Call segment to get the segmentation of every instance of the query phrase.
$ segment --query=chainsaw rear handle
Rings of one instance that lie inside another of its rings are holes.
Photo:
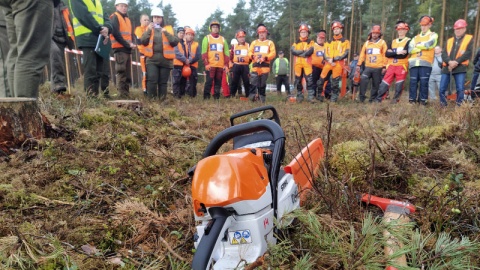
[[[265,131],[269,132],[272,136],[272,142],[276,145],[276,140],[281,140],[284,142],[285,138],[285,134],[280,125],[273,121],[264,119],[262,119],[229,127],[222,131],[214,137],[207,147],[203,155],[204,158],[210,156],[215,155],[222,145],[235,137],[249,134],[261,131]],[[282,150],[284,145],[282,144]]]
[[[278,125],[282,126],[281,125],[280,120],[278,114],[276,110],[273,106],[269,105],[266,106],[264,106],[252,109],[234,114],[230,117],[230,120],[231,126],[234,126],[234,120],[240,117],[252,114],[263,111],[271,111],[273,116],[267,119],[275,121]]]
[[[205,270],[210,266],[212,254],[216,245],[223,236],[221,234],[224,226],[230,214],[225,208],[219,207],[214,207],[209,209],[209,212],[212,218],[204,234],[201,239],[193,258],[192,265],[192,270]]]

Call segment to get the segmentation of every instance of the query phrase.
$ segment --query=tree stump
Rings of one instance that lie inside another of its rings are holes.
[[[20,147],[23,143],[29,139],[39,139],[44,137],[45,133],[43,119],[38,106],[36,98],[0,98],[0,153],[8,154],[12,153],[14,149]]]

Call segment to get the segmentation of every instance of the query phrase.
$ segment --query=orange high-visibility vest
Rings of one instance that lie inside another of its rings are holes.
[[[315,42],[312,40],[307,39],[304,41],[300,41],[299,39],[297,43],[292,44],[292,48],[293,46],[295,50],[299,50],[306,51],[310,49],[313,45]],[[299,64],[308,64],[309,60],[311,63],[311,60],[312,56],[306,57],[302,57],[294,56],[294,63]]]
[[[211,67],[216,67],[223,68],[224,66],[225,61],[224,56],[225,56],[224,51],[224,40],[223,36],[219,36],[218,38],[214,38],[211,34],[207,36],[208,40],[208,63],[209,63]]]
[[[69,37],[74,41],[75,41],[75,37],[73,27],[71,23],[70,16],[70,14],[68,8],[66,8],[62,10],[62,12],[63,18],[66,24],[68,37]]]
[[[189,50],[188,53],[189,56],[193,56],[194,57],[196,55],[197,51],[199,48],[199,43],[195,41],[193,41],[189,49],[189,47],[187,43],[186,46],[187,50]],[[197,68],[198,68],[198,61],[192,64],[190,65]]]
[[[462,55],[464,54],[470,41],[471,41],[473,37],[474,36],[466,34],[468,35],[465,35],[455,57],[455,59],[457,59]],[[453,47],[454,40],[454,36],[447,41],[447,53],[451,58],[450,54]],[[467,66],[468,66],[469,62],[469,60],[468,59],[463,62],[460,64]],[[444,66],[446,66],[445,62],[441,64]]]
[[[115,12],[109,17],[111,18],[115,15],[117,16],[119,23],[119,30],[124,40],[129,43],[132,43],[132,32],[131,34],[132,29],[131,22],[129,18],[127,17],[123,17],[119,12]],[[122,44],[117,41],[116,40],[112,34],[111,33],[110,37],[112,44],[111,48],[120,48],[124,47]]]
[[[181,43],[182,42],[179,42],[176,47],[177,47],[181,54],[183,54],[188,60],[189,54],[187,53],[186,55],[184,48]],[[179,60],[175,57],[174,62],[173,60],[173,65],[179,66],[183,66],[185,64]]]
[[[432,49],[423,50],[419,52],[412,54],[411,55],[410,59],[415,58],[426,61],[430,63],[433,63],[434,59],[434,48],[430,48]],[[419,43],[426,42],[430,40],[431,36],[435,34],[434,32],[428,32],[428,33],[424,35],[418,34],[418,35],[414,37],[414,42]]]
[[[244,45],[238,44],[233,46],[233,63],[239,65],[248,65],[250,62],[250,58],[249,60],[248,55],[249,43],[245,43]]]
[[[323,64],[325,52],[325,45],[323,45],[323,46],[316,43],[314,43],[313,48],[314,46],[314,51],[312,55],[312,65],[319,68],[323,68],[324,64]]]
[[[140,39],[144,32],[146,31],[147,27],[148,26],[142,27],[144,26],[140,26],[136,27],[136,28],[134,33],[138,40],[139,39]],[[144,54],[145,46],[140,44],[136,46],[137,47],[140,53],[143,54]]]
[[[350,50],[350,41],[343,38],[342,38],[337,40],[333,40],[324,46],[326,46],[326,57],[330,59],[331,58],[332,59],[336,57],[344,55],[344,53],[348,50]]]
[[[162,31],[163,53],[164,57],[171,60],[175,58],[175,56],[174,47],[171,46],[165,34]],[[145,48],[145,53],[143,54],[147,57],[152,57],[153,55],[153,49],[154,29],[152,29],[150,38],[149,43]],[[174,34],[172,26],[168,25],[163,27],[167,30],[167,32],[171,34],[171,35],[175,35]]]
[[[398,50],[405,50],[409,49],[405,47],[410,38],[406,37],[404,39],[400,41],[398,38],[393,40],[391,45],[392,49],[396,52]],[[408,57],[402,59],[391,58],[387,58],[387,67],[391,65],[396,66],[403,66],[408,69]]]

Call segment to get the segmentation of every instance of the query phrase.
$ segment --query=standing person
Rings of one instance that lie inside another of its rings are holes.
[[[312,64],[312,78],[314,85],[316,85],[321,73],[325,63],[325,51],[326,43],[325,45],[326,36],[326,32],[325,30],[321,30],[317,33],[316,38],[316,40],[313,45]],[[315,94],[315,97],[318,98],[317,88],[316,86],[314,90]]]
[[[240,80],[242,80],[245,90],[245,96],[248,97],[249,93],[249,70],[250,58],[248,57],[249,43],[247,43],[245,39],[246,35],[246,30],[241,29],[236,32],[236,37],[237,43],[231,47],[230,55],[232,56],[232,64],[233,62],[232,71],[232,78],[230,86],[231,94],[232,97],[235,97],[238,88],[240,84]],[[238,94],[241,95],[241,87]]]
[[[360,102],[365,102],[367,88],[370,78],[372,81],[372,89],[371,87],[369,102],[373,102],[377,97],[379,86],[381,82],[383,73],[385,74],[386,59],[385,54],[387,50],[387,43],[381,38],[382,36],[380,25],[374,25],[369,33],[367,41],[362,47],[357,65],[357,69],[359,70],[361,65],[365,62],[365,68],[361,74],[360,89],[360,93],[359,98]]]
[[[54,9],[53,24],[53,34],[50,49],[51,82],[51,90],[57,94],[61,94],[66,91],[67,81],[65,74],[66,70],[65,63],[65,55],[64,51],[67,46],[70,49],[74,49],[74,34],[69,11],[66,5],[61,1]]]
[[[289,81],[290,67],[289,62],[287,58],[284,58],[284,52],[279,50],[278,54],[278,58],[275,59],[273,63],[272,70],[275,76],[277,93],[281,95],[281,88],[282,84],[284,85],[287,95],[291,95]]]
[[[221,28],[220,24],[217,20],[213,20],[209,26],[210,34],[204,37],[202,44],[202,58],[205,65],[205,69],[207,73],[206,80],[204,87],[204,91],[203,95],[204,99],[210,99],[210,92],[213,83],[214,91],[214,99],[219,99],[220,95],[220,91],[222,84],[223,72],[228,69],[229,59],[230,54],[228,44],[224,37],[219,34]]]
[[[84,90],[86,91],[88,96],[97,97],[99,92],[100,79],[104,72],[104,64],[106,60],[94,51],[98,40],[99,35],[101,35],[107,39],[112,31],[112,27],[109,18],[106,13],[103,12],[103,8],[100,0],[84,0],[80,1],[76,0],[69,0],[70,9],[73,16],[72,22],[74,27],[76,46],[83,51],[84,86]]]
[[[0,97],[11,97],[12,95],[8,85],[7,64],[6,60],[8,53],[9,49],[8,36],[6,26],[6,20],[4,11],[0,7]]]
[[[121,99],[122,98],[129,98],[129,87],[132,81],[131,74],[131,57],[132,49],[136,49],[136,45],[132,42],[134,41],[133,30],[130,19],[127,14],[128,10],[128,0],[116,0],[115,3],[116,12],[111,15],[110,17],[112,28],[112,33],[110,36],[115,60],[116,80],[117,88]]]
[[[423,15],[419,21],[421,32],[412,39],[409,45],[409,51],[411,55],[409,59],[410,77],[409,104],[417,102],[423,105],[427,105],[428,95],[428,83],[434,58],[434,49],[437,43],[438,36],[436,33],[429,31],[435,19],[427,15]],[[418,89],[418,83],[420,83],[419,92]]]
[[[321,101],[323,101],[325,96],[324,89],[324,83],[331,73],[332,92],[331,99],[334,102],[336,102],[339,96],[340,92],[340,86],[341,76],[343,72],[343,68],[345,64],[345,60],[348,56],[350,49],[350,44],[349,40],[345,39],[342,34],[344,26],[341,22],[337,21],[333,21],[331,25],[331,29],[334,35],[332,41],[328,44],[326,48],[325,59],[325,64],[320,76],[320,78],[317,82],[317,98]]]
[[[388,91],[393,80],[396,79],[395,88],[395,93],[390,104],[394,104],[398,103],[404,87],[404,82],[408,72],[408,50],[410,38],[406,37],[406,34],[410,29],[408,24],[403,21],[397,21],[395,28],[398,34],[398,38],[389,43],[385,55],[387,58],[387,69],[383,79],[379,87],[378,93],[376,98],[377,102],[381,102],[384,96]]]
[[[275,58],[276,54],[276,50],[273,41],[267,39],[268,34],[268,30],[264,24],[259,24],[257,27],[257,31],[258,39],[253,41],[250,46],[248,54],[252,61],[252,67],[250,75],[251,85],[251,90],[249,94],[249,99],[254,101],[258,98],[262,103],[266,103],[266,84],[270,70],[270,62]]]
[[[0,6],[5,13],[6,19],[8,38],[10,45],[7,67],[9,89],[12,97],[22,97],[37,98],[39,93],[38,89],[42,71],[49,60],[50,50],[45,48],[50,48],[52,33],[53,19],[53,7],[59,4],[59,0],[24,0],[20,1],[0,0]]]
[[[356,68],[358,61],[359,57],[358,53],[354,53],[353,55],[353,59],[350,63],[349,65],[350,71],[348,77],[350,86],[350,90],[352,94],[355,94],[356,93],[358,89],[360,76],[358,75],[357,76],[356,78],[355,74],[360,74],[361,74],[360,71],[358,73],[356,72]]]
[[[299,33],[299,38],[291,47],[291,52],[294,57],[294,67],[295,77],[294,88],[296,85],[297,93],[297,101],[302,102],[304,97],[303,92],[303,87],[301,81],[305,77],[307,93],[308,91],[307,101],[314,103],[316,102],[315,97],[315,87],[313,82],[312,73],[312,60],[311,56],[314,50],[313,45],[314,41],[309,38],[310,30],[307,24],[301,24],[298,31]]]
[[[454,78],[456,86],[456,102],[457,106],[461,105],[464,99],[464,88],[467,69],[469,64],[469,60],[472,56],[474,39],[472,35],[466,34],[467,21],[460,19],[454,23],[454,36],[448,40],[442,54],[443,65],[440,86],[440,102],[442,106],[447,106],[446,94],[448,85],[449,85],[452,74]]]
[[[160,98],[161,100],[165,100],[167,95],[167,85],[170,74],[173,67],[173,60],[175,56],[174,48],[180,42],[174,34],[172,26],[165,24],[163,12],[160,8],[154,8],[151,13],[153,22],[150,23],[141,38],[142,45],[146,46],[144,52],[146,59],[147,81],[147,96],[151,98]]]
[[[185,31],[184,27],[177,27],[177,37],[179,40],[179,42],[175,48],[175,58],[173,62],[173,69],[172,73],[173,81],[173,93],[174,97],[179,99],[185,95],[186,86],[187,80],[186,78],[182,76],[182,70],[184,65],[190,65],[188,51],[186,48],[184,37],[185,37]]]
[[[432,70],[429,78],[428,87],[428,99],[431,100],[436,100],[437,98],[437,91],[439,94],[441,78],[442,60],[442,49],[439,45],[434,48],[434,60],[432,66]]]
[[[196,87],[198,79],[198,63],[201,58],[201,55],[199,45],[197,41],[194,41],[195,35],[195,31],[189,27],[185,27],[185,45],[187,52],[189,63],[191,70],[191,75],[187,79],[186,93],[191,97],[196,97],[197,93],[197,89]]]
[[[141,44],[140,40],[142,35],[146,30],[150,22],[149,16],[146,14],[142,14],[140,18],[140,26],[137,26],[134,32],[135,34],[137,46],[139,52],[140,64],[142,72],[142,89],[145,95],[146,95],[146,63],[144,54],[145,46]]]
[[[478,78],[480,74],[480,48],[478,49],[473,61],[474,66],[474,70],[473,74],[472,79],[470,90],[471,90],[471,95],[472,99],[475,99],[480,93],[478,93],[475,91],[475,87],[478,81]]]

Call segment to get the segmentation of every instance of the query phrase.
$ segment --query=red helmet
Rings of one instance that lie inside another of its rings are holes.
[[[410,28],[408,24],[406,22],[402,21],[399,21],[396,23],[395,30],[408,30],[406,31],[410,30]]]
[[[373,25],[371,31],[371,33],[376,33],[381,34],[381,26],[379,25]]]
[[[310,30],[307,24],[301,24],[299,28],[298,32],[305,31],[307,31],[310,35]]]
[[[242,29],[241,29],[237,31],[236,34],[236,38],[243,37],[247,36],[246,35],[246,31]]]
[[[268,34],[268,32],[267,28],[263,25],[260,25],[257,29],[257,34],[263,32],[267,32]]]
[[[464,19],[460,19],[455,22],[453,27],[455,30],[461,28],[465,28],[469,25],[467,23]]]
[[[184,29],[187,29],[185,30],[185,34],[193,34],[191,35],[195,36],[195,31],[191,28],[189,27]]]
[[[331,26],[331,30],[333,30],[333,29],[338,27],[343,29],[344,27],[342,23],[338,21],[334,21]]]
[[[214,25],[218,25],[219,29],[220,30],[221,30],[221,26],[219,21],[217,20],[213,20],[210,22],[209,29],[210,33],[212,30],[211,26],[212,27]]]
[[[426,25],[433,24],[434,20],[433,17],[427,16],[429,15],[425,15],[421,17],[419,21],[420,25],[424,26]]]
[[[191,69],[189,65],[184,65],[182,69],[182,75],[183,77],[188,78],[191,74],[192,73]]]

